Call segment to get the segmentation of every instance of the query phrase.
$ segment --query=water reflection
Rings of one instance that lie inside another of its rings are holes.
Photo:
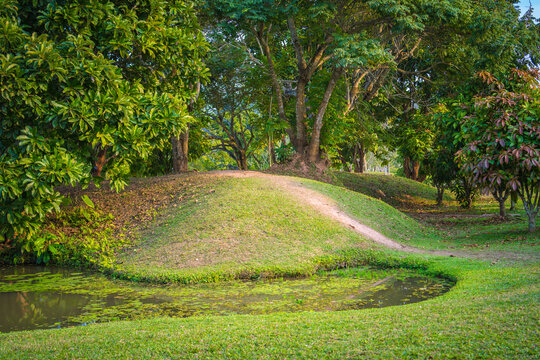
[[[3,332],[17,330],[35,329],[37,327],[43,327],[54,326],[58,320],[81,314],[83,308],[92,301],[91,297],[85,295],[64,293],[36,292],[9,292],[7,293],[0,293],[0,329]]]

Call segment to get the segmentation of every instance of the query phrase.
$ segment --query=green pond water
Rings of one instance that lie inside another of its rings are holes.
[[[452,284],[444,280],[431,278],[407,271],[364,268],[345,269],[322,273],[308,278],[296,279],[279,279],[184,286],[178,285],[144,285],[110,279],[98,274],[46,267],[25,266],[0,268],[0,332],[38,329],[57,328],[118,320],[149,318],[161,316],[180,317],[203,315],[260,314],[275,312],[310,311],[335,311],[401,305],[418,302],[440,295],[448,290]]]

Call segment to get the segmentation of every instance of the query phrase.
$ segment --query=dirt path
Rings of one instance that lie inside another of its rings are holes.
[[[450,256],[469,257],[465,253],[458,251],[436,250],[426,250],[404,245],[389,238],[368,226],[361,223],[341,210],[340,210],[335,201],[320,193],[314,190],[309,189],[303,186],[290,177],[266,174],[254,171],[215,171],[209,173],[221,176],[228,176],[241,178],[250,177],[266,178],[271,179],[272,183],[278,186],[293,196],[299,201],[308,204],[320,213],[341,223],[367,238],[388,248],[411,253],[420,253],[444,256]]]
[[[240,178],[250,177],[254,177],[271,179],[271,182],[296,198],[299,202],[306,203],[313,207],[317,211],[339,222],[365,237],[379,244],[388,248],[409,253],[424,254],[465,258],[469,258],[497,262],[501,260],[518,261],[540,259],[536,256],[504,251],[484,252],[480,253],[463,250],[454,250],[420,249],[415,247],[404,245],[389,238],[370,227],[363,224],[340,209],[335,201],[324,195],[314,190],[304,187],[292,177],[267,174],[254,171],[242,171],[226,170],[224,171],[214,171],[206,173],[222,176],[228,176]]]

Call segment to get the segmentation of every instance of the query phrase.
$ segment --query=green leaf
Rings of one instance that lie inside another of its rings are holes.
[[[94,207],[95,209],[95,205],[94,204],[87,195],[82,195],[81,198],[86,205],[93,209]]]

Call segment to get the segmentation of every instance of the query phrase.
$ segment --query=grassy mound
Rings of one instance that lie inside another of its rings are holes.
[[[232,177],[213,174],[186,174],[148,179],[135,179],[124,192],[117,194],[105,189],[65,189],[74,201],[66,213],[87,206],[78,200],[83,193],[94,202],[98,213],[113,215],[106,228],[97,221],[92,228],[87,229],[85,217],[77,220],[83,225],[70,224],[67,220],[63,226],[57,225],[56,232],[75,233],[72,237],[81,245],[85,241],[99,245],[98,251],[121,237],[123,249],[108,247],[107,262],[96,263],[98,267],[114,276],[138,281],[191,283],[220,281],[235,278],[288,277],[309,275],[321,269],[329,269],[354,264],[366,264],[377,245],[319,212],[278,184],[280,179],[269,176]],[[535,236],[523,233],[518,220],[492,224],[465,222],[466,226],[453,226],[452,230],[427,226],[404,214],[380,200],[343,188],[311,180],[296,178],[285,178],[323,194],[333,200],[342,210],[387,236],[405,244],[426,249],[448,249],[457,248],[480,252],[496,250],[535,253]],[[393,179],[399,186],[404,180],[396,177],[380,175],[389,185]],[[497,230],[509,236],[501,241],[493,241],[492,236]],[[98,252],[95,247],[84,249],[92,261]],[[379,175],[351,175],[358,178],[379,176]],[[413,182],[417,189],[430,187]],[[80,265],[85,260],[71,256]],[[71,239],[66,235],[60,239]]]
[[[124,274],[127,278],[155,281],[176,281],[189,283],[234,278],[247,278],[265,276],[293,276],[310,274],[321,267],[321,262],[343,250],[372,248],[376,246],[355,233],[298,201],[295,197],[275,186],[271,179],[251,177],[245,178],[218,177],[213,180],[211,188],[207,186],[190,201],[170,209],[143,233],[132,248],[120,255],[121,269],[115,269],[117,274]]]

